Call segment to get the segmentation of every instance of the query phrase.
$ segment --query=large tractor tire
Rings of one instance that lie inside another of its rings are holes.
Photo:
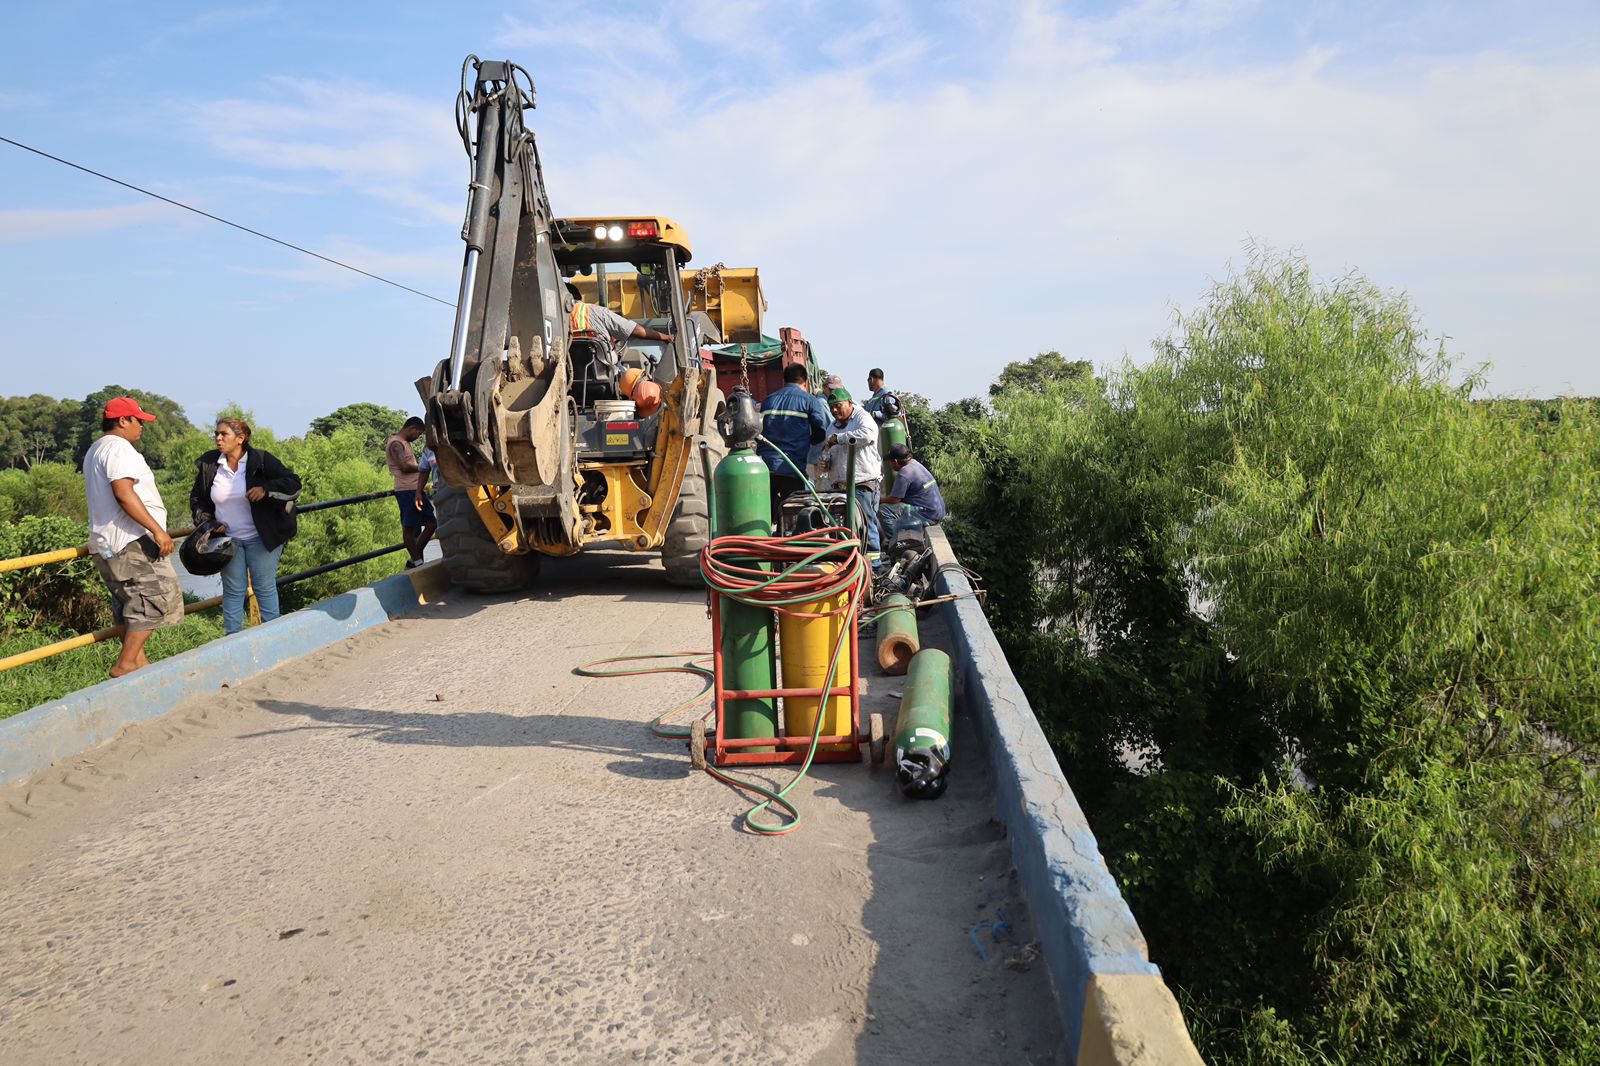
[[[706,484],[699,449],[700,441],[705,440],[709,446],[713,468],[726,454],[726,447],[719,434],[713,433],[705,437],[695,436],[691,442],[690,460],[683,479],[677,504],[662,547],[662,558],[668,583],[680,587],[702,587],[704,583],[699,563],[700,552],[711,538],[708,497],[710,487]]]
[[[441,546],[445,568],[453,584],[473,592],[500,593],[520,590],[532,584],[539,574],[541,557],[537,554],[511,555],[502,552],[487,532],[466,491],[458,488],[443,486],[435,494],[434,501],[439,521],[437,538]]]

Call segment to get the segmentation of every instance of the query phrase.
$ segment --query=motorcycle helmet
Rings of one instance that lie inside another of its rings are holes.
[[[197,526],[194,532],[185,538],[178,549],[179,558],[188,572],[196,576],[213,576],[220,573],[232,559],[236,549],[231,537],[217,531],[217,522],[207,521]]]

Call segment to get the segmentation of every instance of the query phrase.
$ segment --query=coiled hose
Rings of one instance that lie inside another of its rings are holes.
[[[708,587],[739,602],[800,618],[842,618],[839,634],[832,651],[822,690],[832,689],[860,607],[870,585],[870,572],[859,540],[841,527],[830,527],[787,537],[726,536],[713,540],[702,550],[701,567]],[[585,663],[575,671],[583,676],[604,677],[667,673],[690,673],[707,681],[701,692],[651,720],[652,734],[673,739],[688,738],[689,730],[667,725],[669,719],[710,697],[714,677],[706,665],[712,658],[700,650],[607,658]],[[707,764],[707,772],[731,786],[760,797],[741,818],[746,829],[761,836],[779,836],[795,831],[802,822],[798,808],[786,797],[809,772],[818,746],[827,699],[823,696],[804,761],[794,777],[781,789],[773,790]],[[818,612],[801,609],[815,603],[845,595],[841,606]],[[774,824],[759,819],[770,808],[779,809],[784,819]],[[685,659],[676,664],[634,667],[619,664]]]

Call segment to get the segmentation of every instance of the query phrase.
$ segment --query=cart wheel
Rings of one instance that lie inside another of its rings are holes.
[[[884,722],[882,714],[874,713],[869,716],[869,736],[871,763],[876,766],[883,764],[886,753],[886,740]]]
[[[703,772],[707,767],[706,752],[707,732],[706,723],[703,718],[697,718],[691,724],[689,741],[691,764],[694,770]]]

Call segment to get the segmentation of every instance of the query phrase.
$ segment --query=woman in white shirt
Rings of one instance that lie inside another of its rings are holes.
[[[218,447],[197,459],[197,476],[191,491],[191,511],[196,524],[214,520],[235,543],[235,554],[222,572],[224,629],[229,635],[242,629],[247,588],[254,590],[263,623],[280,616],[277,582],[278,563],[285,545],[298,528],[293,504],[301,489],[300,479],[268,451],[249,447],[250,428],[241,418],[218,419],[214,438]]]

